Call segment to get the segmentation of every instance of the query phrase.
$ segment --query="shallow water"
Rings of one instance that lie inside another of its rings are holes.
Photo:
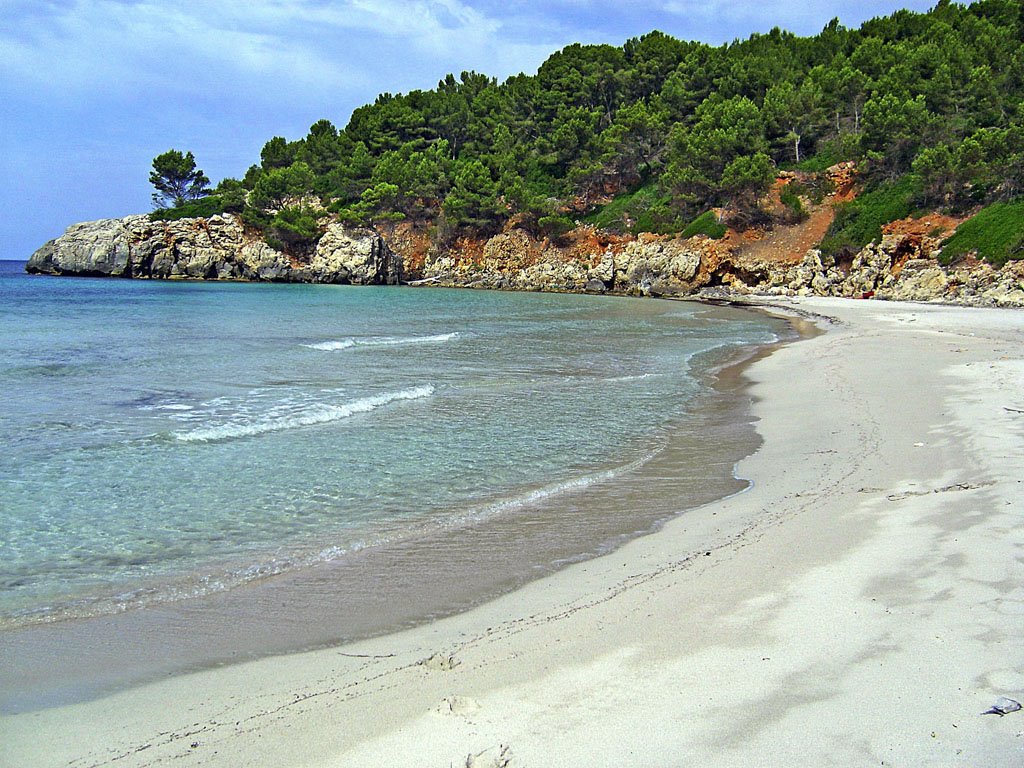
[[[170,671],[353,639],[459,610],[576,559],[601,553],[686,508],[739,489],[730,467],[754,442],[734,400],[712,393],[702,375],[738,349],[777,340],[782,325],[750,313],[691,304],[602,297],[387,288],[163,282],[27,277],[6,264],[0,274],[0,393],[6,405],[0,417],[0,531],[0,651],[21,670],[0,689],[22,691],[0,703],[8,711],[78,699]],[[88,661],[58,674],[54,665],[71,647]]]

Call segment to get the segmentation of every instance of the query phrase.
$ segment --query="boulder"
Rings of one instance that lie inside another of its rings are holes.
[[[132,276],[131,253],[130,243],[132,238],[131,232],[148,217],[134,216],[123,219],[107,219],[80,223],[69,226],[64,235],[45,244],[32,255],[26,267],[29,272],[57,274],[73,274],[97,276]]]
[[[382,239],[372,230],[364,228],[352,229],[336,223],[331,223],[318,242],[308,268],[312,282],[397,285],[401,278],[401,264]]]
[[[641,236],[635,241],[628,243],[615,261],[615,271],[614,286],[617,291],[645,295],[667,295],[691,293],[697,286],[694,282],[701,264],[701,253],[690,240],[676,238],[672,240]]]

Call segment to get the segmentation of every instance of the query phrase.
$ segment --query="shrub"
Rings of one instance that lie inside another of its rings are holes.
[[[609,203],[585,217],[585,221],[601,229],[617,232],[641,232],[670,233],[678,230],[679,225],[675,214],[671,209],[669,196],[663,194],[654,183],[649,183],[629,192],[618,195]]]
[[[186,218],[209,217],[226,212],[228,209],[223,198],[218,195],[211,195],[195,200],[186,202],[179,206],[163,209],[158,209],[149,214],[150,221],[171,221]]]
[[[550,215],[539,218],[537,223],[540,230],[544,235],[557,241],[574,228],[574,221],[563,215]]]
[[[697,217],[684,228],[681,234],[682,238],[687,238],[692,237],[698,234],[702,234],[712,239],[721,239],[726,233],[726,227],[719,221],[717,216],[714,212],[709,210]]]
[[[863,193],[855,200],[837,207],[836,217],[821,244],[821,249],[825,254],[855,253],[870,243],[881,239],[881,227],[890,222],[907,217],[915,211],[912,202],[917,193],[918,183],[917,178],[907,175],[896,182],[882,184],[869,191]]]
[[[947,264],[971,252],[976,252],[978,257],[995,265],[1000,266],[1011,260],[1024,258],[1024,199],[1009,203],[996,203],[983,209],[973,217],[962,223],[943,245],[940,258],[943,263]]]
[[[809,214],[804,207],[799,195],[796,190],[792,189],[793,184],[789,184],[783,190],[780,196],[781,201],[787,210],[784,216],[784,220],[788,223],[795,223],[803,221],[807,219]]]

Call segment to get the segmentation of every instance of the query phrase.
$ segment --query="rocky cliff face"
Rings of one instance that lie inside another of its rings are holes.
[[[659,296],[684,295],[692,293],[702,285],[700,273],[702,261],[714,247],[713,241],[699,237],[686,240],[646,234],[634,238],[611,235],[581,226],[558,244],[533,238],[523,230],[512,229],[473,247],[467,244],[426,256],[421,272],[422,281],[438,285],[513,290],[580,292]]]
[[[367,284],[397,284],[401,278],[401,263],[377,233],[368,229],[349,229],[337,224],[330,225],[309,259],[295,259],[273,249],[260,239],[247,236],[239,218],[229,215],[171,221],[152,221],[145,214],[118,219],[101,220],[73,225],[60,237],[46,244],[33,255],[26,266],[27,271],[35,273],[152,278],[228,279],[269,281]]]
[[[1011,262],[1000,269],[971,259],[946,268],[936,259],[940,241],[913,233],[893,231],[846,262],[837,262],[812,249],[799,254],[784,235],[780,241],[789,245],[771,258],[762,256],[771,249],[751,248],[741,236],[718,241],[699,236],[686,239],[655,235],[619,236],[581,226],[557,242],[539,239],[517,226],[483,240],[464,239],[442,249],[431,242],[428,232],[409,225],[388,228],[384,237],[372,230],[330,225],[309,258],[293,259],[246,234],[238,218],[229,215],[156,223],[141,215],[74,225],[62,236],[40,248],[26,266],[29,272],[145,278],[180,278],[364,284],[396,284],[403,281],[455,287],[658,296],[675,296],[703,294],[819,295],[918,301],[932,301],[991,306],[1024,306],[1024,261]]]
[[[759,263],[743,263],[741,269],[725,270],[722,285],[740,294],[781,295],[810,295],[926,302],[939,302],[978,306],[1024,307],[1024,261],[1011,261],[1001,268],[973,259],[944,267],[936,258],[937,253],[921,248],[921,243],[905,235],[886,235],[880,243],[871,244],[858,253],[849,265],[842,265],[812,249],[797,264]]]
[[[1024,306],[1024,261],[1011,262],[999,269],[973,259],[946,268],[936,259],[937,251],[912,236],[893,234],[865,248],[848,263],[838,263],[813,249],[780,261],[749,258],[737,242],[715,241],[699,236],[687,240],[643,234],[634,239],[606,239],[589,229],[573,233],[576,242],[559,245],[536,241],[520,230],[512,230],[469,248],[464,244],[432,256],[428,253],[418,277],[425,283],[445,286],[516,290],[582,292],[654,296],[694,295],[705,291],[742,295],[812,295],[914,301],[931,301],[986,306]]]

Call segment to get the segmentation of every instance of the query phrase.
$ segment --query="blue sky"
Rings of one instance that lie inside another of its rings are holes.
[[[211,180],[242,175],[271,136],[303,137],[312,123],[324,116],[343,128],[354,108],[373,100],[378,93],[433,87],[447,73],[473,69],[502,79],[518,72],[532,73],[549,54],[573,42],[618,44],[657,28],[676,37],[718,44],[778,26],[802,34],[815,34],[834,16],[848,27],[903,7],[925,11],[934,3],[914,0],[762,0],[756,3],[727,0],[545,0],[189,0],[0,0],[0,258],[22,259],[73,222],[151,210],[148,171],[153,157],[170,148],[192,151]]]

